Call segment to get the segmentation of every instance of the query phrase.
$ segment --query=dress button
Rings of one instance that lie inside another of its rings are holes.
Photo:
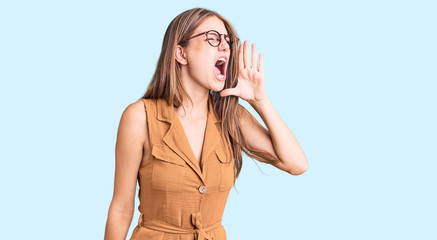
[[[200,185],[198,189],[199,191],[199,192],[203,194],[203,192],[204,194],[207,190],[206,186],[202,185],[201,186]]]

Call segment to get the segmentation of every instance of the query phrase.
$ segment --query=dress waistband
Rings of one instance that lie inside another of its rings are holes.
[[[191,219],[192,223],[195,227],[195,229],[180,228],[180,227],[161,221],[153,219],[143,219],[143,214],[142,212],[139,218],[138,225],[148,228],[160,231],[169,233],[186,234],[195,233],[196,240],[213,240],[213,236],[206,234],[206,230],[207,231],[213,230],[221,226],[221,221],[215,223],[207,227],[203,227],[202,223],[201,214],[200,212],[196,212],[191,214]]]

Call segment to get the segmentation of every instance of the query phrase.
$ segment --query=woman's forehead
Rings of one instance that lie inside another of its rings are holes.
[[[221,33],[228,34],[228,33],[222,20],[214,16],[208,18],[203,22],[196,28],[195,33],[198,33],[210,30],[215,30]]]

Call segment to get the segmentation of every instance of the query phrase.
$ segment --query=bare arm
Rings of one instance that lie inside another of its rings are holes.
[[[240,107],[242,111],[241,126],[244,139],[250,147],[263,150],[277,159],[277,161],[270,161],[269,163],[276,167],[293,175],[298,175],[303,173],[307,170],[308,162],[303,151],[295,137],[273,107],[269,99],[267,97],[266,100],[257,105],[251,104],[263,120],[266,125],[268,130],[263,127],[251,114]]]
[[[143,145],[148,146],[148,131],[146,121],[146,115],[142,101],[138,101],[129,105],[125,110],[122,115],[119,126],[115,150],[115,167],[114,190],[113,197],[109,208],[105,231],[105,240],[118,240],[125,239],[131,223],[134,211],[136,187],[138,171],[143,155]],[[145,152],[150,150],[145,149]]]
[[[237,87],[224,89],[219,94],[223,97],[231,95],[237,96],[248,102],[257,112],[260,115],[268,129],[266,129],[248,112],[242,115],[240,122],[242,127],[243,137],[251,148],[258,150],[265,151],[263,159],[280,169],[294,175],[299,175],[306,171],[308,163],[303,151],[293,134],[275,110],[266,94],[265,89],[264,63],[262,54],[259,55],[259,65],[257,53],[256,45],[252,43],[252,57],[250,60],[249,51],[249,43],[246,39],[239,47],[238,53],[239,71]]]

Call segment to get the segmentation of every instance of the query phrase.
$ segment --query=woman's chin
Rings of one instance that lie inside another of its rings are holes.
[[[212,86],[211,90],[217,92],[219,92],[224,89],[224,82],[222,82],[220,83],[214,84],[214,86]]]

